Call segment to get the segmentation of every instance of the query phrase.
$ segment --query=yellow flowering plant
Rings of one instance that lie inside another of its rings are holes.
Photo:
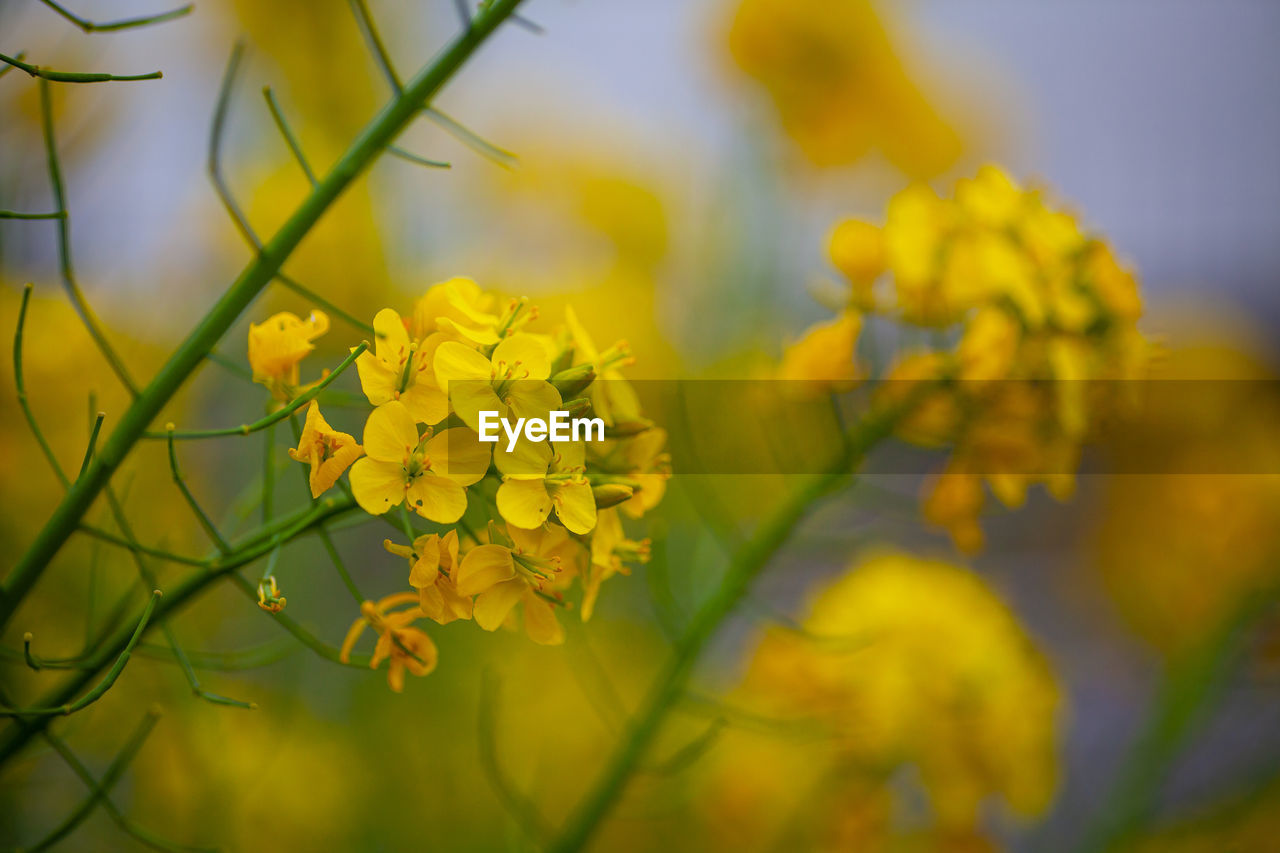
[[[388,847],[404,843],[380,825],[390,813],[430,827],[434,844],[479,850],[502,844],[564,853],[598,847],[731,849],[991,849],[1051,808],[1062,766],[1064,698],[1070,694],[1032,629],[977,570],[909,552],[904,544],[866,547],[899,527],[853,531],[870,455],[894,441],[903,456],[929,458],[907,521],[943,529],[959,552],[977,555],[993,501],[1013,511],[1036,489],[1070,498],[1083,453],[1130,404],[1124,382],[1146,376],[1154,348],[1137,329],[1143,310],[1136,278],[1102,237],[1044,190],[987,165],[945,187],[914,182],[888,200],[882,217],[833,223],[826,254],[839,280],[830,310],[785,343],[777,304],[745,287],[699,302],[657,192],[593,174],[571,214],[595,222],[598,253],[547,269],[538,251],[496,251],[492,240],[426,262],[477,274],[390,289],[405,270],[425,268],[382,246],[369,219],[370,195],[325,233],[321,262],[293,260],[354,181],[387,155],[438,167],[399,146],[419,115],[504,166],[515,161],[433,105],[440,90],[505,21],[536,31],[515,0],[485,0],[438,56],[410,78],[397,72],[364,0],[349,7],[391,94],[317,119],[315,163],[270,89],[263,94],[298,172],[296,205],[277,186],[279,169],[256,190],[255,205],[242,209],[231,193],[220,155],[241,49],[233,53],[219,94],[208,165],[224,206],[252,252],[243,270],[154,373],[138,383],[74,278],[51,84],[136,79],[68,72],[0,57],[36,79],[56,207],[60,271],[87,341],[24,348],[31,288],[17,312],[12,397],[48,465],[54,494],[4,484],[29,529],[0,585],[1,660],[21,675],[0,685],[0,770],[17,769],[14,804],[45,790],[44,762],[62,761],[87,787],[81,806],[34,844],[28,831],[50,808],[0,821],[27,849],[49,849],[100,810],[135,841],[156,849],[188,849],[133,823],[114,790],[154,727],[150,710],[99,778],[76,751],[98,733],[117,731],[139,701],[174,687],[200,700],[182,706],[188,738],[142,757],[133,773],[170,774],[170,789],[134,785],[189,820],[210,776],[183,762],[235,765],[252,817],[235,816],[239,845]],[[1195,678],[1224,672],[1237,630],[1275,586],[1276,477],[1174,477],[1111,487],[1110,523],[1097,535],[1100,578],[1126,621],[1160,650],[1171,675],[1105,841],[1127,842],[1153,809],[1157,781],[1184,740],[1200,696]],[[740,0],[727,30],[735,66],[762,89],[790,142],[816,166],[848,165],[873,151],[913,178],[936,176],[957,162],[961,135],[927,97],[884,9],[870,2]],[[700,377],[752,364],[751,379],[692,417],[642,371],[676,374],[653,350],[686,348],[666,324],[674,313],[701,339],[740,321],[747,353],[699,340],[717,360]],[[1233,428],[1197,420],[1201,406],[1174,409],[1136,434],[1167,452],[1168,420],[1194,433],[1176,456],[1196,459],[1209,436],[1238,435],[1238,455],[1271,461],[1277,414],[1259,406]],[[61,394],[90,345],[119,384],[119,401],[92,406],[87,447],[62,401],[47,435],[39,384]],[[281,669],[238,685],[321,745],[313,752],[249,717],[241,726],[205,726],[202,715],[259,708],[218,692],[227,673],[279,663]],[[779,438],[764,481],[698,468],[695,438],[725,447],[729,466],[747,465],[740,433]],[[348,65],[328,14],[299,29],[296,42],[335,45],[291,85]],[[519,738],[497,738],[496,671],[526,685],[509,717],[522,724]],[[206,370],[250,390],[259,416],[238,414],[243,398],[181,391]],[[43,635],[87,602],[83,645],[65,653]],[[312,687],[350,714],[342,727],[305,723]],[[273,678],[303,648],[346,671]],[[128,492],[149,444],[161,477]],[[669,273],[693,296],[671,306],[654,284]],[[655,821],[607,820],[625,797]],[[361,114],[374,114],[343,151],[329,147]],[[586,436],[556,436],[557,415],[588,426]],[[236,638],[236,649],[194,650],[188,643]],[[731,265],[779,271],[746,250]],[[243,210],[279,222],[260,237]],[[0,462],[22,457],[26,446],[0,441]],[[500,743],[514,741],[516,772],[508,773]],[[320,265],[331,287],[301,284]],[[124,30],[186,11],[99,28]],[[260,643],[242,619],[283,641]],[[813,594],[788,613],[787,591]],[[213,594],[239,590],[239,610]]]

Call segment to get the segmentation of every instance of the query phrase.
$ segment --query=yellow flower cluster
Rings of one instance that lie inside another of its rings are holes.
[[[309,465],[312,497],[319,497],[349,471],[349,493],[372,516],[400,508],[399,530],[410,531],[410,512],[438,528],[405,544],[386,540],[386,549],[409,562],[408,591],[365,602],[341,652],[346,659],[364,629],[372,627],[379,638],[372,665],[389,659],[391,688],[401,690],[405,672],[423,676],[435,667],[436,651],[431,639],[412,624],[422,618],[441,623],[472,619],[486,630],[520,626],[535,643],[554,644],[564,641],[556,610],[570,606],[569,592],[578,584],[581,618],[590,618],[603,580],[648,559],[648,542],[629,539],[621,518],[638,519],[661,500],[669,472],[665,432],[643,417],[637,397],[619,371],[633,360],[625,342],[600,351],[570,308],[561,327],[542,328],[538,310],[524,298],[501,302],[469,279],[456,278],[431,286],[406,318],[388,307],[374,316],[375,344],[354,362],[371,409],[360,441],[330,426],[313,400],[292,459]],[[298,363],[324,328],[315,319],[308,326],[291,315],[278,315],[250,332],[250,358],[253,369],[282,401],[297,393]],[[606,429],[604,441],[536,442],[523,435],[512,448],[479,440],[480,412],[544,420],[554,410],[603,419]]]
[[[848,164],[875,150],[908,175],[923,177],[943,172],[954,161],[962,149],[961,135],[933,108],[903,62],[878,11],[870,0],[741,0],[727,36],[730,53],[738,67],[768,91],[786,133],[815,165],[824,166]]]
[[[984,483],[1006,507],[1021,505],[1031,484],[1042,483],[1059,499],[1071,495],[1080,445],[1116,397],[1113,381],[1140,377],[1149,349],[1136,327],[1142,308],[1135,279],[1101,239],[1085,232],[1073,216],[1050,205],[1041,190],[1020,187],[996,166],[985,166],[972,178],[959,180],[952,195],[944,198],[925,185],[914,185],[890,200],[884,226],[852,219],[838,224],[831,234],[830,257],[849,284],[847,303],[836,320],[815,327],[785,354],[783,376],[825,383],[834,391],[852,376],[859,318],[872,313],[931,330],[943,348],[908,353],[888,371],[885,395],[904,394],[922,381],[937,385],[900,427],[899,436],[916,444],[953,450],[946,471],[932,483],[924,504],[926,518],[947,529],[965,552],[980,550],[984,536],[978,519],[984,505]]]
[[[954,839],[977,831],[985,800],[997,796],[1017,815],[1035,815],[1047,808],[1055,788],[1059,691],[1050,668],[1013,615],[977,576],[954,565],[888,552],[861,562],[821,592],[799,628],[771,628],[752,658],[739,698],[748,708],[792,732],[805,723],[821,738],[820,776],[827,782],[812,789],[845,792],[846,798],[823,805],[824,815],[802,814],[845,839],[839,845],[817,840],[805,847],[824,849],[881,849],[893,805],[888,782],[910,766],[927,797],[933,828]],[[727,754],[720,781],[731,789],[736,810],[752,811],[755,799],[768,811],[772,785],[794,788],[791,777],[777,774],[770,765],[740,766],[776,752],[761,744],[757,750]],[[794,742],[777,734],[784,762]]]

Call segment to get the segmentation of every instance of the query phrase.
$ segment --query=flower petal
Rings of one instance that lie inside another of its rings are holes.
[[[547,601],[539,597],[530,589],[523,598],[523,613],[525,630],[530,639],[537,643],[545,645],[558,645],[564,643],[564,631],[555,614],[554,607]]]
[[[468,428],[451,428],[441,432],[427,442],[425,449],[432,466],[432,472],[449,478],[463,486],[471,485],[483,478],[490,465],[491,453],[488,445],[480,442],[477,434]]]
[[[416,422],[433,425],[442,421],[448,416],[449,404],[447,396],[433,384],[433,380],[416,382],[400,395],[399,400],[404,405]]]
[[[515,568],[510,550],[500,545],[480,545],[472,549],[462,560],[454,580],[458,593],[464,596],[470,596],[485,592],[496,584],[510,580],[515,577]]]
[[[552,500],[542,480],[528,480],[506,479],[497,491],[496,500],[498,511],[510,524],[528,529],[537,528],[546,520],[553,506]]]
[[[373,323],[375,338],[375,352],[378,359],[384,362],[393,370],[403,367],[409,354],[410,342],[408,332],[398,312],[386,307],[376,314]]]
[[[399,464],[378,461],[367,457],[356,461],[350,472],[350,480],[353,494],[361,508],[372,515],[380,515],[392,507],[401,503],[405,495],[405,484],[403,471]]]
[[[473,614],[474,621],[485,630],[492,631],[501,626],[509,613],[519,600],[527,587],[526,583],[520,579],[512,579],[493,586],[476,598]]]
[[[551,365],[546,346],[534,336],[524,333],[517,333],[502,340],[495,349],[491,361],[501,375],[510,369],[514,378],[519,379],[546,380],[550,375]]]
[[[419,438],[417,428],[413,417],[402,403],[393,400],[378,407],[368,416],[363,435],[363,443],[366,455],[370,458],[382,462],[402,464],[406,456],[417,445]]]
[[[459,520],[465,512],[467,504],[465,488],[448,478],[427,473],[415,479],[406,492],[409,507],[425,518],[443,524],[451,524]]]
[[[356,366],[362,389],[370,403],[375,406],[379,406],[394,399],[399,377],[393,368],[370,352],[366,351],[356,358]]]
[[[558,484],[554,489],[552,499],[559,519],[566,528],[574,533],[585,534],[595,527],[597,519],[597,511],[591,487],[586,481],[571,481]]]

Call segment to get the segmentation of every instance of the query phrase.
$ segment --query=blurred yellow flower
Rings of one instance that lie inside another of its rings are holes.
[[[855,359],[855,352],[862,325],[862,314],[853,310],[845,310],[832,320],[816,324],[808,329],[800,339],[785,350],[778,373],[779,378],[792,384],[790,390],[802,397],[819,396],[851,390],[862,376]]]
[[[729,51],[740,69],[759,83],[769,94],[786,133],[812,162],[820,166],[843,165],[876,150],[903,172],[917,177],[938,174],[952,165],[962,150],[960,135],[936,112],[907,71],[874,5],[866,0],[741,0],[728,33]]]
[[[611,508],[600,510],[591,544],[588,574],[584,579],[581,617],[583,621],[590,619],[603,582],[616,574],[630,574],[627,563],[647,563],[650,556],[650,543],[648,539],[638,541],[630,539],[626,536],[618,510]]]
[[[248,357],[255,381],[267,386],[276,398],[283,401],[290,399],[297,391],[299,384],[299,362],[314,349],[314,339],[324,334],[329,329],[329,319],[323,312],[313,311],[305,321],[290,312],[279,312],[260,324],[250,324],[248,336]]]
[[[313,400],[309,406],[302,433],[298,441],[298,447],[288,450],[290,457],[296,461],[310,464],[309,481],[312,497],[315,498],[332,487],[341,475],[364,451],[351,435],[334,430],[327,422],[321,413],[317,402]]]
[[[428,635],[411,624],[424,615],[417,605],[417,595],[413,593],[396,593],[375,602],[366,600],[361,605],[361,616],[351,625],[340,650],[340,660],[344,663],[349,662],[352,649],[367,627],[372,627],[378,637],[374,652],[369,666],[376,669],[384,660],[389,660],[388,683],[393,692],[403,691],[406,671],[416,676],[425,676],[435,669],[438,659],[438,650]],[[390,609],[404,605],[413,605],[395,612]]]
[[[377,516],[407,500],[409,507],[429,520],[449,524],[461,518],[466,508],[466,487],[480,481],[489,466],[490,451],[471,430],[463,428],[446,429],[435,435],[429,429],[420,436],[414,417],[402,403],[393,401],[374,409],[366,422],[363,439],[366,456],[355,462],[350,471],[351,487],[357,502],[366,511]]]
[[[853,305],[861,310],[872,308],[872,286],[883,272],[887,262],[883,230],[877,226],[857,219],[846,219],[836,225],[829,238],[829,253],[832,264],[849,280],[853,289]]]
[[[498,343],[499,339],[495,329],[501,319],[490,310],[494,301],[493,295],[484,292],[473,279],[462,277],[456,277],[433,285],[415,303],[410,328],[413,338],[423,341],[436,332],[445,332],[450,338],[466,340],[478,345],[491,346]]]
[[[757,649],[744,682],[743,695],[770,713],[817,722],[829,731],[834,758],[848,779],[860,775],[865,786],[882,786],[904,764],[915,767],[939,828],[962,833],[976,829],[985,799],[997,795],[1016,813],[1030,817],[1046,810],[1055,789],[1059,691],[1048,664],[1006,606],[976,575],[950,564],[889,553],[863,561],[818,594],[800,630],[771,629]]]
[[[437,385],[431,369],[435,348],[441,340],[412,340],[398,312],[388,308],[378,312],[373,321],[376,341],[373,352],[365,351],[356,358],[356,365],[363,390],[370,403],[377,407],[394,400],[401,402],[418,423],[437,424],[448,415],[448,400]]]

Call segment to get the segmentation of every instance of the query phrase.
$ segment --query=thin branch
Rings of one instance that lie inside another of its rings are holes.
[[[86,450],[78,476],[82,476],[90,463],[96,448],[97,441],[105,416],[105,412],[98,412],[93,423]]]
[[[164,550],[135,543],[132,544],[123,538],[90,524],[84,523],[79,526],[78,530],[98,540],[127,549],[135,549],[142,554],[176,564],[190,566],[198,568],[208,568],[209,562],[205,560],[181,555]]]
[[[81,710],[101,698],[113,685],[123,671],[137,642],[140,638],[162,593],[158,589],[153,591],[134,632],[111,668],[96,686],[78,700],[55,707],[46,708],[22,709],[0,708],[0,717],[28,717],[62,715],[68,715]]]
[[[370,656],[365,655],[351,655],[348,661],[344,663],[341,659],[339,648],[326,643],[283,611],[268,615],[297,640],[322,658],[341,665],[362,669],[369,669]],[[237,573],[232,573],[230,577],[232,581],[246,596],[250,600],[256,604],[258,600],[256,586]]]
[[[238,40],[234,45],[222,78],[210,132],[207,162],[207,169],[219,198],[242,236],[257,251],[261,251],[262,244],[230,191],[221,170],[221,159],[222,141],[233,87],[244,53],[244,43]]]
[[[474,151],[506,168],[518,163],[518,158],[512,153],[487,141],[446,114],[428,105],[423,105],[422,113]],[[368,44],[378,66],[393,92],[398,95],[402,92],[403,86],[384,43],[379,34],[365,0],[349,0],[362,34]],[[471,27],[472,20],[465,7],[465,0],[460,0],[460,13],[466,27]]]
[[[241,708],[248,710],[256,710],[259,706],[253,702],[246,702],[213,693],[203,688],[196,674],[190,661],[178,642],[168,621],[161,623],[161,629],[165,636],[169,647],[183,672],[194,695],[210,703]]]
[[[134,732],[109,765],[100,782],[92,784],[89,796],[68,815],[66,819],[47,836],[30,848],[32,852],[45,850],[53,846],[72,832],[89,816],[99,804],[106,801],[111,790],[126,770],[151,732],[160,715],[159,710],[153,708],[146,713]]]
[[[207,430],[191,430],[187,431],[171,430],[145,433],[144,437],[149,439],[180,440],[193,440],[243,435],[247,435],[267,428],[285,419],[306,405],[348,368],[368,347],[368,342],[360,342],[335,369],[305,392],[295,398],[286,406],[252,423],[235,427]]]
[[[715,717],[700,734],[676,750],[667,758],[650,767],[644,768],[650,773],[657,775],[674,775],[686,769],[695,763],[713,747],[729,723],[724,717]]]
[[[0,68],[0,78],[4,77],[7,74],[14,70],[14,65],[5,65]],[[17,54],[16,59],[21,60],[25,59],[26,55],[26,51],[22,51]]]
[[[198,521],[218,550],[224,555],[229,554],[232,550],[229,544],[218,531],[209,517],[200,505],[187,485],[179,470],[173,438],[173,430],[169,429],[168,454],[172,478]]]
[[[0,219],[27,220],[39,220],[60,219],[65,218],[66,214],[64,211],[56,211],[48,213],[29,213],[6,210],[0,210]],[[0,77],[8,68],[0,71]]]
[[[273,119],[280,132],[310,184],[314,188],[318,182],[301,149],[300,145],[288,124],[274,95],[271,88],[268,86],[263,88],[263,94]]]
[[[194,4],[188,4],[170,11],[148,16],[144,16],[99,23],[79,16],[52,0],[41,0],[44,4],[87,33],[117,31],[161,23],[187,16],[194,8]]]
[[[53,472],[64,488],[69,488],[70,482],[60,465],[52,449],[40,428],[29,403],[26,392],[23,365],[23,345],[25,322],[33,285],[29,283],[24,286],[14,338],[13,351],[14,378],[18,402],[30,429]]]
[[[33,77],[46,81],[76,83],[119,82],[129,82],[159,79],[163,78],[163,73],[158,71],[137,75],[116,75],[98,72],[65,72],[27,63],[17,58],[0,54],[0,61],[18,69]]]
[[[57,238],[60,272],[70,300],[104,358],[133,398],[139,397],[138,388],[121,359],[107,339],[99,321],[82,292],[75,276],[72,260],[69,214],[64,216],[57,220]],[[39,86],[42,126],[51,186],[57,209],[65,214],[68,210],[57,150],[50,86],[42,79]]]
[[[413,163],[431,168],[446,169],[451,169],[451,163],[446,161],[439,161],[426,158],[409,152],[402,148],[394,146],[388,146],[387,153],[404,160]]]

